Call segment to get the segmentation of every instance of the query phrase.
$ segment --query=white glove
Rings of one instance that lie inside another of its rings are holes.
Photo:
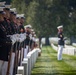
[[[13,35],[11,35],[10,38],[12,42],[13,45],[16,41],[15,36]]]
[[[15,34],[14,37],[15,35],[16,41],[19,41],[19,34]]]
[[[20,44],[22,41],[22,39],[20,37],[19,40]]]
[[[35,37],[34,37],[32,39],[35,43]]]
[[[10,40],[12,41],[12,45],[16,44],[15,43],[15,40]]]
[[[22,41],[24,41],[25,37],[24,38],[24,34],[21,34]]]
[[[26,40],[26,33],[24,33],[24,37]]]
[[[31,41],[32,38],[32,34],[29,35]]]
[[[23,42],[25,38],[24,39],[24,34],[21,33],[19,36],[19,42]]]

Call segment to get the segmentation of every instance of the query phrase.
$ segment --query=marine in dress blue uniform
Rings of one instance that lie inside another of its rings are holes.
[[[30,37],[29,36],[31,32],[31,25],[26,25],[25,27],[26,37],[25,42],[25,46],[26,48],[24,50],[24,58],[26,58],[27,54],[29,51],[30,41]]]
[[[58,60],[62,60],[62,55],[64,44],[64,39],[63,30],[63,26],[62,25],[57,27],[58,31],[58,39],[59,37],[58,44],[58,51],[57,58]]]
[[[2,62],[1,69],[0,70],[1,73],[0,75],[6,75],[6,72],[7,72],[7,66],[8,66],[8,55],[9,55],[9,52],[10,50],[8,48],[11,47],[12,44],[12,41],[7,37],[8,32],[7,32],[7,28],[6,27],[7,24],[5,22],[3,14],[4,15],[4,11],[2,10],[2,11],[0,10],[0,15],[1,17],[0,17],[0,62]],[[2,7],[0,7],[1,8],[3,9]],[[1,64],[1,63],[0,64]]]

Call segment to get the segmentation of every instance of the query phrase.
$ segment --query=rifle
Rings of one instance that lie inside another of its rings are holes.
[[[11,58],[13,49],[13,44],[11,47],[11,51],[10,52],[8,64],[7,71],[6,75],[9,75],[10,67]]]
[[[8,63],[7,71],[6,75],[9,75],[10,67],[11,60],[13,49],[15,42],[16,42],[15,35],[11,35],[13,36],[9,35],[6,37],[10,37],[10,38],[12,42],[12,46],[11,46],[9,58]]]

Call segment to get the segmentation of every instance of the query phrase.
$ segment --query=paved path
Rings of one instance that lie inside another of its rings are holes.
[[[41,57],[39,57],[37,61],[33,70],[32,69],[32,74],[30,75],[76,75],[76,56],[63,55],[63,60],[62,61],[58,61],[56,55],[57,57],[57,53],[49,46],[46,46],[42,48],[42,53]]]

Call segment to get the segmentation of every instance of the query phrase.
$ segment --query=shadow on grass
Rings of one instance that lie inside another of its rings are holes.
[[[76,73],[53,73],[49,74],[43,73],[34,73],[30,75],[76,75]]]
[[[41,72],[37,73],[39,72],[30,74],[33,75],[76,75],[76,70],[72,70],[71,72],[69,71],[62,72],[58,73],[59,72],[47,73],[39,73]],[[58,71],[59,71],[59,70],[58,69]]]

